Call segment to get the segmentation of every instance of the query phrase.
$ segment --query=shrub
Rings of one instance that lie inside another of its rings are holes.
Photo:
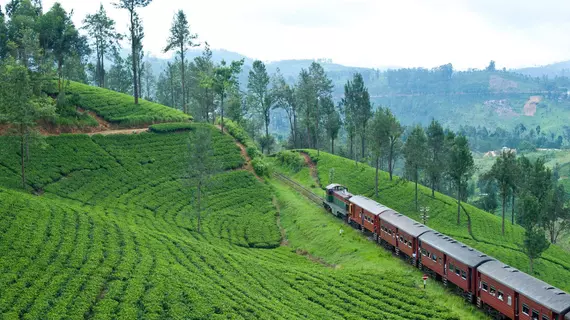
[[[243,128],[238,124],[228,119],[224,119],[224,127],[228,132],[232,136],[246,147],[247,152],[250,158],[254,159],[262,155],[258,148],[256,144],[253,140]],[[215,120],[219,125],[220,121],[219,118]]]
[[[174,132],[187,131],[194,130],[196,126],[192,123],[186,122],[177,122],[175,123],[164,123],[152,125],[149,128],[151,132],[160,133],[167,133]]]
[[[259,157],[252,160],[252,164],[253,168],[257,175],[262,176],[269,176],[270,171],[268,163],[263,159],[263,158]]]
[[[301,170],[305,164],[304,158],[298,153],[296,152],[290,151],[286,150],[288,151],[282,151],[276,154],[276,158],[280,161],[281,165],[285,165],[291,169],[295,172],[297,172]]]

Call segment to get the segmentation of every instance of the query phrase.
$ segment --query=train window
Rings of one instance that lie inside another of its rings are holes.
[[[408,247],[411,248],[412,248],[412,241],[408,241]]]
[[[501,293],[500,289],[497,294],[497,298],[501,301],[504,301],[504,295],[502,291]]]
[[[512,298],[509,294],[507,301],[507,303],[510,307],[512,304]]]
[[[530,311],[528,306],[525,304],[523,304],[522,307],[522,313],[526,315],[529,315]]]
[[[550,320],[548,316],[544,315],[542,316],[542,320]]]
[[[449,270],[452,272],[454,272],[455,267],[454,266],[451,262],[449,265]]]
[[[496,295],[496,291],[495,287],[491,286],[490,289],[490,293],[493,297],[494,296]]]
[[[532,317],[530,317],[534,320],[539,320],[539,313],[538,311],[533,309],[532,312]]]
[[[461,270],[456,267],[455,270],[456,275],[458,275],[459,276],[461,272]]]
[[[467,275],[465,271],[461,271],[461,275],[462,279],[466,280],[467,279]]]
[[[432,254],[432,259],[435,263],[437,260],[437,256],[434,254]]]
[[[484,282],[482,282],[482,290],[487,292],[489,288],[488,289],[488,284]]]

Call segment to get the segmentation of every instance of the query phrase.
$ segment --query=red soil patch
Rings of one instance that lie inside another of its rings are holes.
[[[308,166],[309,167],[312,178],[313,178],[318,186],[320,186],[320,181],[319,179],[317,170],[316,165],[312,160],[310,156],[310,155],[305,152],[300,152],[300,154],[304,157],[305,161],[305,162]]]
[[[529,116],[534,116],[536,112],[538,103],[542,102],[542,97],[540,96],[531,96],[527,102],[526,102],[524,107],[523,109],[524,115]]]

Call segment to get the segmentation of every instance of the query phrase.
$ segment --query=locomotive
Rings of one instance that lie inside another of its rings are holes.
[[[570,295],[565,292],[529,275],[503,263],[452,238],[436,231],[367,197],[351,194],[346,187],[339,184],[331,184],[326,187],[326,195],[323,201],[325,209],[361,231],[372,235],[374,240],[415,266],[448,286],[455,288],[468,301],[487,311],[497,319],[526,320],[570,320]]]

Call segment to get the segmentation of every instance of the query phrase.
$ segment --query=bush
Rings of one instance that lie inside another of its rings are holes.
[[[160,133],[168,133],[173,132],[188,131],[193,130],[196,128],[195,124],[187,122],[177,122],[175,123],[166,123],[151,125],[149,128],[151,132]]]
[[[288,167],[294,171],[294,172],[298,172],[304,167],[305,163],[304,159],[299,153],[290,151],[286,150],[288,151],[282,151],[276,154],[276,158],[280,161],[281,165],[284,165]]]
[[[268,163],[267,163],[263,158],[259,157],[251,161],[253,168],[257,175],[262,176],[269,176],[270,171]]]
[[[228,132],[232,136],[246,147],[247,152],[250,158],[254,159],[262,155],[257,146],[253,140],[243,128],[238,124],[228,119],[224,119],[224,127]],[[220,124],[220,118],[216,119],[216,123]]]

